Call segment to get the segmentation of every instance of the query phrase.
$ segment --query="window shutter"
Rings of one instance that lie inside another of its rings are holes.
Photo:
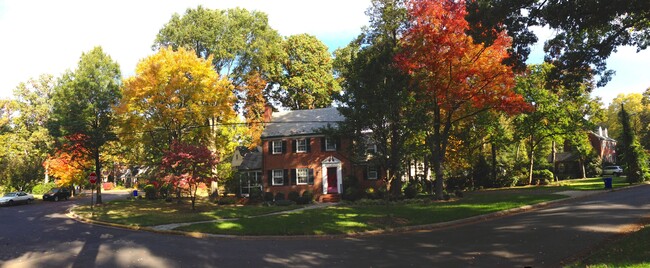
[[[297,170],[295,169],[291,169],[291,185],[296,185],[297,183]]]
[[[310,142],[311,142],[310,138],[306,138],[305,141],[306,139],[306,150],[307,152],[311,152],[311,146]]]
[[[273,141],[268,141],[268,152],[269,154],[273,154]]]
[[[290,185],[289,182],[289,171],[288,169],[284,169],[283,172],[283,184],[286,185]]]
[[[273,173],[272,175],[273,171],[272,170],[268,170],[268,185],[271,186],[273,185]]]
[[[324,137],[322,137],[321,140],[321,152],[325,152],[326,151],[325,142],[326,138]]]
[[[368,180],[368,167],[366,167],[363,171],[363,176],[364,180]]]
[[[287,146],[286,141],[283,140],[282,143],[282,153],[285,154],[283,153],[287,152],[287,148],[286,148]]]
[[[298,140],[294,139],[292,141],[292,152],[295,153],[297,152],[297,141]]]
[[[309,169],[308,172],[308,183],[309,185],[313,185],[314,183],[314,171],[313,169]]]
[[[340,139],[337,138],[335,141],[335,148],[337,151],[341,149],[341,143]]]

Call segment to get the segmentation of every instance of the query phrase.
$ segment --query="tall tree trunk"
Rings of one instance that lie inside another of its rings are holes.
[[[99,148],[96,148],[94,151],[95,169],[96,167],[95,172],[97,176],[96,191],[97,189],[96,198],[96,204],[102,204],[101,189],[103,178],[102,180],[101,169],[101,163],[100,159]]]
[[[492,183],[496,183],[497,179],[498,172],[497,167],[497,148],[494,142],[491,143],[491,148],[492,166]]]
[[[551,157],[553,178],[553,181],[557,181],[556,170],[556,143],[554,139],[552,142],[552,153]]]
[[[586,174],[585,163],[584,165],[585,161],[582,159],[580,159],[579,164],[580,165],[582,178],[586,178]]]
[[[529,178],[528,185],[531,185],[532,183],[533,177],[534,159],[534,139],[532,135],[531,135],[530,139],[529,158]]]

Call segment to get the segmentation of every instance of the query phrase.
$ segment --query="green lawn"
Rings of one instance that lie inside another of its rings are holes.
[[[136,226],[148,226],[186,222],[208,221],[229,218],[238,218],[237,220],[212,223],[196,224],[182,227],[177,230],[222,234],[245,235],[304,235],[343,234],[400,227],[438,223],[460,219],[558,199],[566,197],[555,193],[570,190],[588,191],[605,189],[602,178],[567,180],[547,186],[516,187],[505,189],[493,189],[466,193],[465,197],[457,200],[435,202],[427,199],[377,204],[340,204],[333,207],[301,211],[282,215],[254,217],[280,211],[296,209],[301,206],[219,206],[204,199],[198,200],[195,211],[191,211],[189,203],[165,202],[161,200],[124,200],[109,202],[91,211],[89,206],[82,206],[75,208],[75,212],[83,217],[108,222]],[[613,177],[613,187],[618,188],[630,185],[622,177]]]
[[[520,194],[498,193],[493,194],[483,194],[471,195],[460,200],[445,202],[434,202],[425,200],[413,203],[392,203],[380,205],[344,205],[320,209],[307,210],[299,212],[260,218],[247,218],[233,221],[197,224],[178,228],[177,230],[220,234],[243,235],[309,235],[344,234],[406,226],[429,224],[444,222],[495,212],[562,198],[566,196],[551,194]]]
[[[612,243],[608,243],[582,260],[567,267],[600,267],[604,268],[609,267],[650,267],[650,225],[646,225],[642,230],[630,234]]]
[[[106,222],[136,226],[152,226],[173,223],[203,221],[214,220],[228,218],[236,218],[246,217],[299,208],[303,206],[219,206],[213,203],[202,200],[197,200],[196,210],[192,211],[190,205],[186,202],[179,204],[175,202],[166,202],[162,200],[154,200],[139,199],[135,200],[120,200],[108,202],[100,206],[95,206],[93,210],[88,205],[76,207],[73,211],[82,217]]]
[[[556,190],[599,190],[604,189],[604,184],[603,177],[599,177],[597,178],[578,179],[570,180],[566,180],[553,183],[550,185],[544,187],[555,191]],[[612,185],[614,189],[623,187],[631,185],[626,181],[626,177],[612,177]]]

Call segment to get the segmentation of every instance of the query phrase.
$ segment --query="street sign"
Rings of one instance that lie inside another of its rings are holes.
[[[91,184],[95,184],[97,179],[97,176],[95,172],[92,172],[89,176],[89,181]]]

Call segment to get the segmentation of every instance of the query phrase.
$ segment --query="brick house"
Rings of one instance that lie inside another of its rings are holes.
[[[352,140],[343,138],[337,139],[329,137],[322,131],[327,128],[336,128],[344,119],[335,108],[323,108],[321,109],[284,111],[271,113],[268,109],[265,113],[266,126],[261,136],[262,146],[262,181],[264,192],[281,193],[287,194],[292,191],[296,191],[301,194],[305,191],[311,191],[316,199],[322,202],[337,201],[344,190],[343,179],[349,176],[358,180],[361,188],[381,186],[383,182],[378,179],[378,172],[370,169],[363,163],[353,163],[350,148]]]
[[[588,138],[593,149],[600,160],[603,166],[608,165],[616,164],[617,155],[616,154],[616,140],[615,140],[608,136],[607,129],[603,129],[599,127],[598,132],[588,132]],[[555,165],[555,172],[558,177],[565,178],[577,178],[582,177],[583,163],[581,163],[578,155],[570,147],[566,147],[563,152],[556,154]],[[552,162],[552,156],[549,156],[548,161]]]

